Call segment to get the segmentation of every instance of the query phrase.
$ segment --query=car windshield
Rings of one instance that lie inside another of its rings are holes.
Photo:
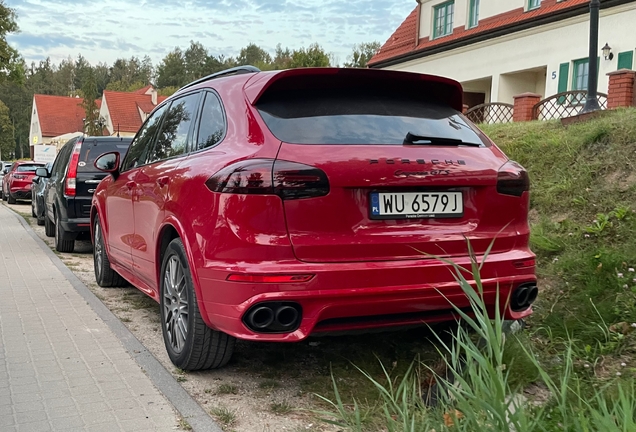
[[[36,169],[45,166],[41,164],[25,164],[17,166],[16,171],[19,172],[35,172]]]

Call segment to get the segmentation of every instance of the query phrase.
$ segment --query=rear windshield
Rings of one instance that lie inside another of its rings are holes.
[[[374,144],[387,144],[402,145],[408,133],[419,136],[452,139],[474,144],[485,144],[476,132],[457,111],[449,107],[399,95],[341,90],[337,92],[328,91],[324,92],[303,90],[302,92],[280,94],[262,103],[257,104],[260,114],[273,134],[283,142],[303,144],[349,144],[353,145]]]
[[[44,167],[44,165],[42,164],[32,164],[34,165],[28,164],[17,165],[16,170],[18,172],[35,172],[37,168]]]
[[[79,172],[95,172],[99,171],[94,167],[94,162],[96,158],[105,153],[118,151],[120,154],[120,160],[123,160],[132,140],[131,138],[124,138],[126,139],[103,141],[92,139],[88,139],[83,142],[81,148],[78,169]]]

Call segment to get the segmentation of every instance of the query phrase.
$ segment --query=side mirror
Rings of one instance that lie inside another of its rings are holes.
[[[49,178],[50,176],[50,174],[46,168],[37,168],[36,171],[36,176],[43,178]]]
[[[95,160],[94,165],[98,170],[112,174],[115,179],[119,175],[120,156],[119,152],[110,152],[101,155]]]

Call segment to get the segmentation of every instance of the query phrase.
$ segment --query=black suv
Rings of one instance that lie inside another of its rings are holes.
[[[107,174],[98,170],[94,166],[94,160],[102,154],[115,151],[124,157],[133,138],[105,137],[78,137],[70,140],[61,149],[54,162],[50,173],[45,169],[40,169],[35,173],[41,177],[48,177],[44,192],[44,212],[45,232],[48,237],[55,237],[55,249],[60,252],[73,252],[75,240],[90,236],[90,213],[92,196],[99,183]]]

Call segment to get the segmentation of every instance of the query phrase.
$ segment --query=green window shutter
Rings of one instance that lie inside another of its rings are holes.
[[[566,63],[562,63],[559,68],[558,94],[559,93],[567,91],[569,74],[569,68],[570,62]],[[558,101],[559,104],[563,104],[565,101],[565,97],[561,97]]]
[[[630,51],[626,52],[623,52],[618,54],[618,64],[617,69],[630,69],[630,71],[633,67],[633,63],[634,51]]]

